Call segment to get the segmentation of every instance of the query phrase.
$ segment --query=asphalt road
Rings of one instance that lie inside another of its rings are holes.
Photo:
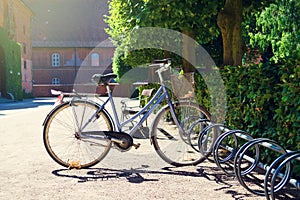
[[[0,199],[53,199],[67,199],[65,200],[79,199],[182,199],[266,199],[251,194],[241,187],[235,179],[226,176],[212,163],[206,161],[197,166],[174,168],[163,161],[155,152],[148,139],[138,139],[142,145],[138,150],[132,149],[127,152],[120,152],[116,150],[111,150],[105,159],[94,167],[90,169],[78,170],[68,170],[55,163],[48,155],[43,145],[42,136],[43,120],[51,109],[55,99],[32,99],[16,103],[0,103],[0,110]]]

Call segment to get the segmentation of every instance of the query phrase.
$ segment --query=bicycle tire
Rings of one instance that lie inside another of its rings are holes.
[[[44,123],[43,136],[44,145],[51,158],[59,164],[65,167],[72,168],[87,168],[93,166],[101,161],[108,153],[111,147],[111,143],[101,131],[109,131],[113,130],[112,122],[111,121],[105,110],[102,111],[97,114],[96,113],[99,107],[96,103],[80,100],[75,100],[73,101],[64,103],[56,107],[49,115]],[[84,138],[79,134],[90,133],[94,133],[94,138]],[[82,131],[83,125],[85,127]]]
[[[171,115],[170,108],[168,105],[165,106],[158,111],[157,115],[152,124],[151,129],[151,141],[158,155],[165,161],[170,164],[174,166],[179,166],[196,165],[200,163],[205,160],[205,157],[203,156],[192,147],[190,139],[188,134],[188,130],[195,120],[195,115],[199,119],[201,118],[210,120],[210,115],[208,111],[202,107],[195,103],[189,102],[178,102],[173,104],[176,111],[176,116],[178,119],[181,127],[184,129],[184,133],[180,133],[179,128],[169,119]]]
[[[201,134],[201,132],[203,131],[199,132],[197,130],[204,130],[209,124],[208,125],[209,120],[205,119],[197,119],[190,127],[188,131],[188,141],[191,146],[198,152],[201,153],[198,147],[198,139]],[[195,130],[196,130],[197,131],[193,131]]]

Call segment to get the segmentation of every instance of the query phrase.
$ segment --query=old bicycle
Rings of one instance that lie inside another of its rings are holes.
[[[117,76],[111,73],[106,75],[98,74],[93,75],[92,80],[98,84],[102,84],[106,86],[108,93],[108,98],[101,105],[89,99],[84,99],[74,98],[55,107],[47,116],[44,122],[43,139],[45,147],[50,156],[59,164],[65,167],[74,168],[88,168],[100,162],[107,154],[112,147],[122,151],[128,151],[132,146],[137,149],[140,144],[133,142],[133,136],[138,129],[149,116],[163,101],[168,102],[157,112],[150,129],[150,137],[151,143],[160,157],[168,163],[175,166],[195,165],[205,160],[205,156],[194,150],[192,146],[191,138],[188,133],[189,126],[197,119],[205,119],[210,120],[210,114],[206,109],[193,102],[181,100],[182,101],[172,102],[162,74],[170,69],[171,62],[169,59],[157,60],[149,67],[159,67],[156,71],[158,75],[160,84],[159,88],[149,102],[136,114],[122,122],[119,121],[113,96],[108,83]],[[138,119],[140,120],[127,132],[123,131],[124,126],[130,123]],[[113,117],[105,108],[108,103],[111,103]],[[193,137],[195,141],[199,138]]]

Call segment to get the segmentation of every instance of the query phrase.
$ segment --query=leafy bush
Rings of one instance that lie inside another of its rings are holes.
[[[115,51],[114,55],[113,60],[112,68],[114,73],[118,75],[118,80],[127,72],[131,69],[133,68],[131,67],[125,63],[124,59],[124,52],[120,51],[121,50],[117,48]]]
[[[234,129],[241,129],[247,131],[256,138],[260,137],[264,137],[272,139],[278,142],[282,145],[291,150],[295,150],[300,149],[300,135],[298,131],[300,127],[300,98],[299,94],[300,90],[300,63],[296,63],[295,59],[289,59],[280,64],[267,63],[256,65],[250,65],[249,67],[241,66],[227,66],[221,71],[225,86],[227,98],[226,124]],[[199,74],[196,79],[196,91],[198,103],[211,110],[211,99],[206,86],[202,77]]]
[[[22,100],[23,98],[22,83],[21,60],[21,49],[20,44],[17,43],[9,38],[6,29],[0,27],[0,48],[2,48],[4,53],[4,58],[3,58],[6,76],[6,88],[7,92],[12,94],[14,96],[15,100]]]
[[[295,59],[287,59],[285,62],[277,65],[268,63],[257,65],[251,65],[248,67],[240,67],[226,66],[222,74],[226,85],[227,101],[228,105],[226,121],[229,126],[235,129],[241,129],[247,131],[255,138],[268,138],[276,141],[287,149],[292,150],[300,150],[300,136],[299,132],[300,124],[300,98],[299,94],[300,90],[300,63],[295,63]],[[270,160],[274,160],[275,153],[270,151],[264,159]],[[300,171],[300,167],[295,167],[294,171],[296,176]]]
[[[245,130],[251,133],[255,137],[268,137],[274,130],[276,124],[272,118],[277,106],[275,102],[277,98],[278,93],[276,88],[279,80],[277,74],[277,67],[273,66],[260,64],[261,65],[252,65],[248,67],[238,67],[226,66],[222,74],[225,82],[228,106],[227,113],[227,121],[228,125],[234,128]]]
[[[253,30],[249,30],[248,36],[250,37],[250,44],[255,47],[258,47],[263,53],[269,48],[273,49],[274,56],[271,58],[276,62],[280,62],[281,60],[299,53],[300,51],[299,38],[300,40],[300,12],[297,11],[300,9],[300,1],[296,0],[283,1],[281,0],[275,0],[275,4],[271,4],[267,7],[261,12],[257,13],[255,17],[256,26]]]
[[[299,97],[300,89],[300,61],[293,59],[286,59],[284,65],[281,65],[279,70],[280,80],[278,95],[278,106],[274,113],[273,118],[276,122],[277,126],[277,136],[278,140],[291,150],[300,150],[300,136],[299,132],[300,124],[300,95]]]

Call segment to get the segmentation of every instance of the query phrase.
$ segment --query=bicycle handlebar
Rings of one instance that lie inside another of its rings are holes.
[[[148,65],[151,67],[158,67],[163,68],[161,67],[168,66],[168,68],[171,64],[171,59],[169,58],[161,60],[154,60],[152,64]]]
[[[156,70],[157,73],[161,73],[165,71],[169,70],[171,63],[167,63],[169,64],[161,64],[159,69]]]
[[[166,71],[170,69],[171,62],[167,63],[161,63],[148,65],[151,67],[157,66],[160,68],[154,71],[157,73],[159,77],[159,79],[161,84],[163,84],[164,80],[163,79],[162,72]]]
[[[170,59],[166,59],[162,60],[158,60],[162,62],[155,61],[153,61],[158,63],[156,63],[150,64],[149,67],[158,67],[160,68],[155,71],[158,73],[160,73],[168,70],[171,64],[171,63]]]

